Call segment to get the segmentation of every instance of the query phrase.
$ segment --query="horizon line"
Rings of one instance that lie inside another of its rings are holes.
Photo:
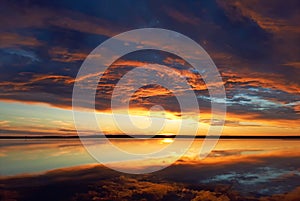
[[[204,135],[198,135],[194,136],[190,135],[178,135],[180,136],[172,135],[121,135],[117,134],[119,135],[94,135],[80,136],[76,135],[64,136],[51,135],[41,136],[35,136],[37,135],[31,136],[0,136],[0,139],[70,139],[91,138],[103,138],[114,139],[112,138],[121,139],[150,139],[171,138],[178,138],[182,139],[186,138],[205,139],[205,138],[212,139],[217,139],[215,138],[224,139],[300,139],[300,135],[292,136],[294,135],[282,136],[284,135],[276,136],[271,136],[263,135],[259,136],[255,135],[245,135],[247,136],[241,135],[219,135],[221,136],[213,135],[208,136]]]

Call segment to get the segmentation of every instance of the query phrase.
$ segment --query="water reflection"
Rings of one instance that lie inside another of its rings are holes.
[[[13,175],[25,173],[33,173],[45,171],[58,168],[82,165],[87,164],[97,163],[87,152],[79,140],[0,140],[0,157],[1,163],[0,170],[1,176]],[[300,154],[300,141],[294,140],[220,140],[213,152],[211,152],[207,158],[201,161],[198,156],[203,140],[199,139],[194,142],[190,148],[178,163],[188,163],[192,162],[201,164],[218,162],[223,161],[231,161],[238,157],[268,155],[276,153],[282,155]],[[100,146],[106,163],[121,165],[127,168],[149,168],[153,166],[161,165],[172,158],[177,156],[180,151],[180,144],[167,156],[160,156],[160,158],[147,158],[143,161],[129,161],[122,157],[108,152],[107,151],[110,144],[95,142],[91,139],[90,143],[94,146]],[[167,138],[163,139],[145,139],[141,140],[129,139],[111,139],[110,141],[119,148],[133,154],[147,154],[164,148],[173,142],[173,138]],[[180,139],[183,143],[185,139]]]

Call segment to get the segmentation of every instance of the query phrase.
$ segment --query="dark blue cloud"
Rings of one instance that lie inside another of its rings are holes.
[[[294,109],[299,101],[299,67],[292,66],[299,61],[299,35],[297,31],[297,1],[266,3],[251,4],[244,1],[237,3],[233,1],[224,2],[218,1],[145,1],[65,1],[35,1],[4,1],[0,15],[1,22],[0,41],[0,90],[2,99],[7,99],[48,102],[60,105],[70,106],[70,100],[72,92],[72,83],[86,55],[97,46],[111,36],[128,30],[145,27],[156,27],[174,30],[184,34],[193,39],[205,48],[214,60],[222,73],[226,87],[229,100],[229,111],[236,113],[255,113],[264,118],[278,118],[295,119],[299,118],[299,112]],[[163,53],[144,52],[126,56],[127,60],[164,64],[168,55]],[[207,90],[196,90],[197,95],[204,98],[199,100],[201,107],[206,108],[210,106],[207,100]],[[176,102],[165,97],[160,97],[152,101],[165,103],[171,110]],[[181,71],[191,68],[187,64],[183,65],[179,62],[167,64]],[[41,98],[40,92],[48,93],[52,98]],[[116,83],[117,79],[106,80],[108,84]],[[114,74],[120,74],[125,68]],[[45,79],[34,79],[41,76]],[[235,81],[235,77],[239,77],[239,81]],[[105,96],[105,104],[109,103]],[[250,80],[255,76],[257,80]]]

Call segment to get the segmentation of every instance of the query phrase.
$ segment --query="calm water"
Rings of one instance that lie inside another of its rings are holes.
[[[99,163],[94,158],[89,155],[79,140],[0,140],[0,163],[1,161],[0,172],[1,176],[9,176],[27,173],[39,173],[54,169],[95,163]],[[199,160],[199,150],[203,140],[196,140],[184,156],[184,160],[179,160],[182,164],[191,162],[195,163],[208,164],[219,162],[234,161],[235,159],[242,160],[253,157],[263,157],[275,155],[287,156],[294,155],[297,157],[300,150],[300,141],[296,140],[220,140],[213,151],[203,160]],[[161,149],[172,144],[172,139],[156,139],[144,140],[122,139],[110,140],[113,144],[121,149],[134,154],[140,153],[145,154]],[[128,168],[140,166],[147,166],[158,165],[161,161],[154,158],[145,162],[128,160],[122,156],[110,153],[108,149],[111,145],[107,143],[98,143],[94,145],[99,147],[103,156],[102,160],[108,164],[126,164]],[[179,143],[169,156],[164,157],[176,156],[181,148]],[[298,175],[300,167],[295,168]],[[232,176],[230,173],[223,178]],[[223,179],[216,177],[215,180]],[[184,143],[184,138],[180,140]]]

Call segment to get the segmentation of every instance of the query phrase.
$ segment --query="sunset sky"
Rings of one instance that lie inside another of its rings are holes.
[[[0,135],[76,135],[72,112],[72,91],[76,76],[83,61],[90,52],[105,40],[122,32],[140,28],[160,28],[172,30],[188,36],[204,48],[213,60],[220,72],[226,91],[227,115],[223,132],[224,135],[300,135],[300,19],[299,2],[295,0],[256,1],[252,0],[237,1],[233,0],[225,1],[218,0],[206,1],[167,1],[162,5],[157,1],[124,1],[117,3],[110,1],[92,1],[88,3],[81,1],[8,1],[1,1],[0,12],[0,129]],[[197,96],[200,112],[196,111],[184,123],[196,123],[199,128],[197,135],[205,134],[209,126],[219,126],[218,120],[214,120],[210,124],[210,101],[219,101],[210,99],[207,87],[199,74],[183,59],[165,52],[145,50],[126,55],[114,62],[99,83],[96,100],[97,116],[101,117],[101,123],[106,133],[115,134],[121,133],[114,123],[109,111],[111,94],[117,81],[130,70],[146,65],[159,65],[169,67],[186,78]],[[152,105],[160,104],[166,111],[167,122],[161,133],[175,133],[178,128],[179,108],[174,94],[162,87],[154,85],[148,85],[135,93],[131,100],[132,115],[141,127],[147,121],[144,116]],[[193,115],[200,115],[200,122],[193,122]],[[185,133],[190,134],[188,128]]]

